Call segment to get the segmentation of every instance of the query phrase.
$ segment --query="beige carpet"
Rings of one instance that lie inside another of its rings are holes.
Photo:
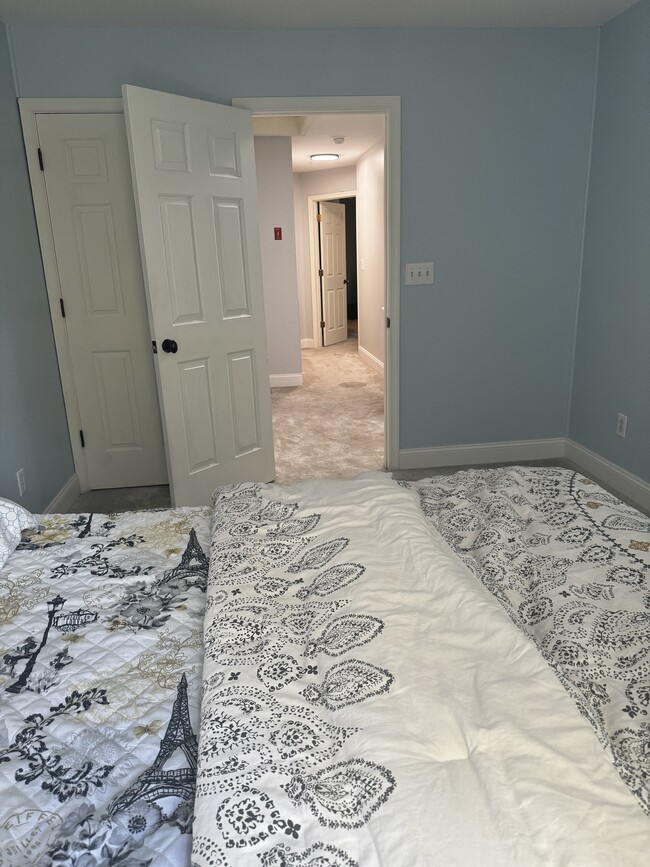
[[[272,389],[273,419],[276,469],[276,481],[283,484],[314,477],[349,478],[364,470],[380,470],[384,468],[384,378],[361,361],[358,356],[356,333],[346,342],[322,349],[302,351],[303,386]]]

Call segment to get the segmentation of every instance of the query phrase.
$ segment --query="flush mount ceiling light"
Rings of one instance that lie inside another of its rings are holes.
[[[339,155],[332,153],[320,153],[311,155],[310,158],[313,161],[334,161],[339,159]]]

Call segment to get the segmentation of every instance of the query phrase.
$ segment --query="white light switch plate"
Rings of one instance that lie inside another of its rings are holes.
[[[405,285],[416,285],[433,284],[433,262],[425,263],[411,263],[406,265]]]

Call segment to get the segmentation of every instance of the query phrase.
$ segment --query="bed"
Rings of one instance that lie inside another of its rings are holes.
[[[246,483],[217,490],[212,509],[99,516],[42,516],[0,572],[11,628],[0,633],[5,655],[23,657],[6,677],[3,697],[10,711],[0,761],[0,825],[4,864],[129,864],[288,867],[352,867],[356,865],[642,865],[649,850],[650,656],[650,522],[582,476],[562,468],[504,468],[398,484],[385,474],[368,474],[349,481],[308,481],[289,487]],[[51,616],[51,633],[27,679],[32,683],[39,664],[44,690],[10,692],[36,648],[22,645],[37,629],[16,626],[41,605],[39,628]],[[91,645],[101,662],[69,645],[73,662],[58,667],[67,622],[61,612],[89,621],[67,635],[102,633]],[[57,775],[81,788],[62,802],[50,783]],[[70,570],[72,562],[89,569],[78,592],[66,589],[84,570]],[[149,603],[142,582],[151,584],[165,600]],[[71,602],[52,613],[53,588]],[[118,740],[129,759],[106,758]],[[50,765],[31,743],[38,729]],[[79,668],[67,686],[60,680]]]

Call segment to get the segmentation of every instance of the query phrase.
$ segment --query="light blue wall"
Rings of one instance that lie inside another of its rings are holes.
[[[435,260],[435,286],[402,289],[401,376],[401,447],[422,447],[566,435],[597,41],[597,30],[327,30],[263,31],[155,28],[130,30],[14,27],[12,33],[20,96],[118,96],[123,82],[224,102],[235,96],[348,95],[400,95],[402,99],[402,262]]]
[[[589,201],[574,378],[571,436],[580,443],[650,482],[650,0],[646,0],[602,28]],[[615,436],[617,413],[629,416],[626,439]]]
[[[5,29],[0,23],[0,265],[0,496],[18,501],[32,511],[41,511],[74,472],[69,443],[37,237]],[[23,499],[18,496],[16,471],[22,467],[26,472],[27,491]]]

